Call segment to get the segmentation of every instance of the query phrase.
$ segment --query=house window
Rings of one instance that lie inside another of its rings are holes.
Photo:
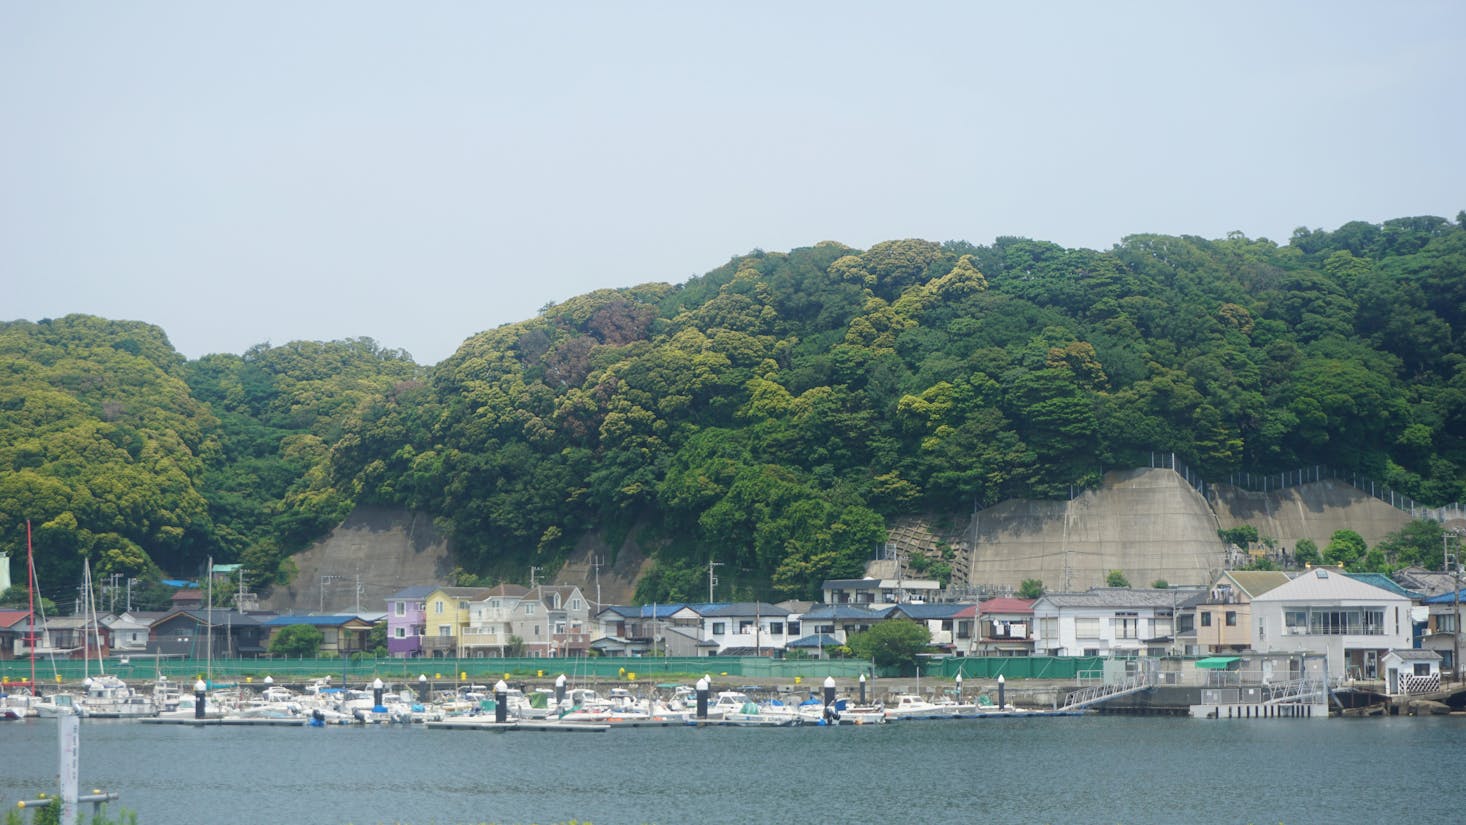
[[[1186,612],[1181,614],[1177,618],[1177,622],[1176,631],[1178,635],[1195,631],[1195,613]]]
[[[458,604],[458,610],[467,610],[469,606],[467,600],[460,600]]]
[[[784,632],[784,624],[781,622],[769,622],[768,631],[771,635],[782,635]]]
[[[1047,641],[1056,642],[1059,634],[1058,629],[1058,621],[1057,617],[1043,617],[1038,620],[1038,629],[1041,637]]]
[[[816,625],[815,630],[815,634],[834,634],[835,630],[835,625],[831,624],[826,625]]]
[[[569,600],[569,610],[576,611],[582,609],[583,603],[581,599],[576,597]]]
[[[1138,618],[1134,617],[1117,617],[1113,619],[1113,627],[1116,638],[1125,639],[1134,639],[1138,638]]]
[[[525,602],[524,607],[525,615],[536,615],[536,608],[534,602]]]
[[[394,602],[394,606],[395,616],[402,617],[406,615],[406,603],[401,601],[397,602]]]
[[[1230,610],[1225,612],[1225,622],[1226,626],[1233,627],[1237,626],[1237,611],[1232,611]]]
[[[754,624],[753,620],[739,620],[738,633],[741,634],[747,634],[752,633]]]
[[[1156,618],[1152,620],[1153,632],[1153,636],[1157,637],[1172,636],[1172,627],[1173,623],[1171,618]]]
[[[439,636],[443,638],[450,638],[452,635],[452,626],[445,624],[439,626]]]
[[[1075,630],[1076,638],[1099,638],[1100,634],[1100,621],[1098,617],[1092,618],[1075,618]]]
[[[1202,627],[1212,627],[1212,614],[1208,611],[1200,611],[1200,617],[1201,621],[1200,623]]]
[[[711,626],[712,630],[711,631],[713,635],[726,635],[726,622],[713,622]]]
[[[1285,635],[1305,635],[1308,631],[1308,611],[1300,609],[1289,609],[1284,611],[1285,627]]]
[[[801,633],[801,623],[797,621],[790,621],[787,625],[787,629],[788,635],[797,636]]]
[[[443,614],[445,606],[443,600],[436,600],[435,603],[435,614]]]
[[[399,639],[406,639],[406,628],[401,626],[395,627],[395,637]]]
[[[1436,632],[1447,633],[1452,633],[1456,632],[1457,626],[1457,616],[1453,614],[1438,614],[1434,616]]]

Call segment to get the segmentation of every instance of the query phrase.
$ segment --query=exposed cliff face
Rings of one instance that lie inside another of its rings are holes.
[[[1121,570],[1136,587],[1162,578],[1170,584],[1204,584],[1229,563],[1217,531],[1249,524],[1290,552],[1299,539],[1312,538],[1322,549],[1336,530],[1353,529],[1372,545],[1406,525],[1411,516],[1343,482],[1325,480],[1267,493],[1252,493],[1226,485],[1209,485],[1205,497],[1172,470],[1151,468],[1107,473],[1102,487],[1063,502],[1012,500],[978,512],[961,528],[934,533],[926,524],[901,523],[892,529],[892,539],[901,551],[932,550],[945,541],[967,565],[956,570],[955,580],[978,586],[1015,589],[1026,578],[1040,579],[1051,590],[1080,590],[1103,584],[1109,570]]]
[[[280,611],[356,613],[358,604],[362,613],[386,611],[385,597],[407,586],[445,583],[453,565],[449,542],[435,529],[430,516],[401,509],[363,506],[356,509],[330,536],[291,558],[298,571],[289,585],[275,588],[262,602],[262,607]]]
[[[906,518],[890,526],[890,542],[905,560],[916,550],[937,558],[944,546],[952,551],[954,581],[987,587],[1016,589],[1024,579],[1038,578],[1051,590],[1080,590],[1103,584],[1109,571],[1120,570],[1137,587],[1162,579],[1171,584],[1204,584],[1227,565],[1226,550],[1217,531],[1248,524],[1289,552],[1301,538],[1312,538],[1322,549],[1336,530],[1353,529],[1372,545],[1409,523],[1410,515],[1340,481],[1324,480],[1268,493],[1252,493],[1225,485],[1209,486],[1205,497],[1172,470],[1151,468],[1107,473],[1101,488],[1083,492],[1071,501],[1012,500],[960,518]],[[454,565],[449,545],[424,515],[383,508],[359,508],[330,537],[293,558],[300,572],[289,587],[277,588],[265,605],[278,610],[355,610],[358,581],[363,612],[382,611],[387,594],[411,584],[442,584]],[[589,600],[597,600],[597,563],[601,603],[629,603],[637,582],[650,563],[633,536],[613,552],[600,536],[586,536],[552,582],[578,585]]]

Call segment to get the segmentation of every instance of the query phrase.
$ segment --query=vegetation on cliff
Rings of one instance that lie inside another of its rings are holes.
[[[1014,496],[1051,496],[1097,480],[1103,468],[1144,464],[1152,451],[1174,452],[1207,478],[1320,464],[1358,471],[1428,503],[1459,501],[1466,483],[1466,351],[1466,229],[1429,216],[1296,232],[1285,246],[1264,239],[1131,236],[1105,253],[1010,237],[987,246],[899,239],[860,250],[829,242],[784,253],[751,252],[683,285],[651,284],[584,295],[468,339],[454,356],[429,370],[368,340],[266,347],[185,362],[156,327],[80,316],[0,325],[0,538],[12,549],[23,539],[24,517],[35,522],[44,578],[69,586],[84,556],[98,573],[193,575],[204,558],[244,562],[258,583],[289,574],[288,556],[328,530],[356,502],[392,503],[433,513],[453,538],[463,567],[476,576],[522,578],[526,565],[554,567],[588,529],[602,530],[615,544],[633,532],[658,562],[640,588],[645,599],[691,599],[705,591],[705,563],[715,555],[733,594],[810,596],[823,577],[857,575],[893,515],[964,512]]]

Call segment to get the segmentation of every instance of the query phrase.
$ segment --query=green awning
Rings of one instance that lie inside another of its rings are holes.
[[[1234,657],[1219,656],[1200,659],[1195,662],[1195,666],[1199,668],[1210,669],[1226,669],[1231,663],[1239,661],[1241,657]]]

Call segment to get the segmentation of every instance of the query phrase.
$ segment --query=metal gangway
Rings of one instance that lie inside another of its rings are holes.
[[[1262,704],[1273,705],[1306,705],[1326,701],[1327,686],[1325,680],[1305,678],[1271,685],[1264,685],[1264,698]]]
[[[1146,674],[1142,672],[1123,681],[1107,684],[1102,684],[1083,687],[1069,695],[1066,704],[1056,710],[1062,711],[1071,711],[1082,710],[1094,705],[1116,698],[1148,690],[1151,686]]]

